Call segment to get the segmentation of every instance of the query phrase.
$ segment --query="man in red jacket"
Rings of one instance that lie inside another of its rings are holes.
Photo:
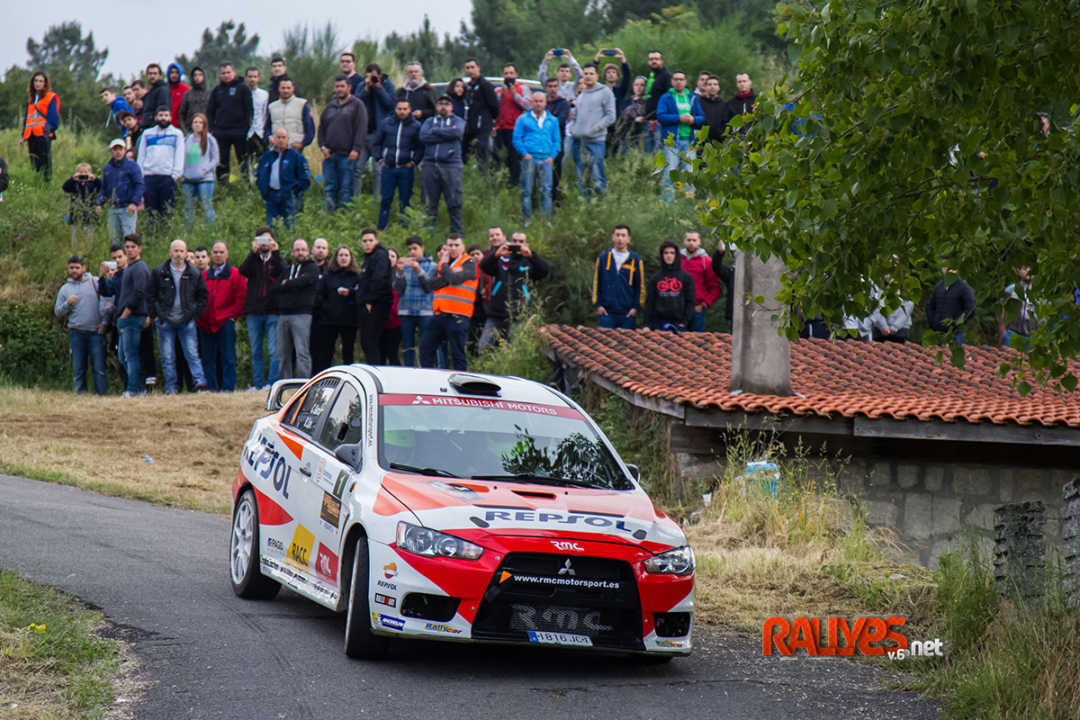
[[[688,230],[684,235],[684,241],[682,268],[694,278],[696,296],[693,316],[689,330],[702,333],[705,323],[705,311],[722,296],[722,287],[716,275],[712,270],[711,260],[708,254],[701,246],[700,232]]]
[[[508,63],[503,68],[504,83],[501,94],[498,113],[495,124],[494,151],[504,156],[509,172],[510,186],[518,186],[520,179],[520,156],[513,147],[513,132],[517,119],[522,113],[531,109],[530,95],[526,87],[518,81],[518,73],[515,65]]]
[[[211,264],[203,273],[209,295],[207,306],[197,322],[204,372],[209,390],[231,392],[236,388],[235,321],[243,312],[248,280],[228,261],[228,248],[224,242],[218,241],[211,247]]]

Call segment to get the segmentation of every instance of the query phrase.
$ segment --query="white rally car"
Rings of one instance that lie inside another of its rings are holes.
[[[660,660],[690,653],[695,559],[679,526],[654,506],[636,479],[636,468],[623,463],[606,437],[577,404],[549,387],[523,379],[359,364],[332,368],[309,381],[283,379],[272,388],[266,407],[276,412],[254,422],[234,484],[229,570],[234,593],[245,598],[272,598],[283,585],[327,607],[346,613],[344,651],[351,657],[379,657],[392,637],[525,643],[648,653]],[[300,387],[283,405],[279,398]]]

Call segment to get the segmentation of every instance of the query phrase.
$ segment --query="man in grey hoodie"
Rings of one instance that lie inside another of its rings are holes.
[[[578,188],[583,197],[589,197],[591,193],[585,182],[586,168],[591,169],[591,180],[597,194],[602,194],[606,189],[604,158],[607,130],[615,121],[615,96],[609,87],[598,82],[599,77],[597,67],[593,62],[583,67],[584,88],[576,100],[572,126],[568,131],[572,140],[572,155],[578,175]]]
[[[74,391],[80,393],[87,392],[86,376],[88,360],[92,370],[96,395],[106,395],[107,383],[105,367],[105,337],[106,323],[103,317],[101,300],[98,293],[96,278],[87,272],[82,256],[74,255],[69,258],[67,266],[67,280],[59,290],[53,310],[58,318],[67,318],[70,350],[72,362]]]

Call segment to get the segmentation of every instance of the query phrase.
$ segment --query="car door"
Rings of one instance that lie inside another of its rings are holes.
[[[312,528],[315,535],[313,569],[316,583],[336,600],[339,580],[339,549],[346,518],[342,517],[342,497],[356,469],[336,457],[335,453],[340,446],[360,443],[363,439],[364,405],[365,395],[363,389],[351,379],[345,378],[341,383],[332,405],[325,416],[312,445],[312,483],[317,489],[312,495],[318,495],[318,521]]]
[[[292,580],[290,586],[324,604],[336,602],[336,595],[328,583],[319,581],[317,572],[319,547],[316,539],[323,505],[323,490],[316,478],[325,457],[316,443],[343,378],[331,374],[320,379],[308,387],[291,403],[282,415],[280,437],[284,446],[280,452],[282,468],[273,473],[273,489],[294,521],[288,525],[275,528],[284,533],[278,538],[284,553],[282,571]]]

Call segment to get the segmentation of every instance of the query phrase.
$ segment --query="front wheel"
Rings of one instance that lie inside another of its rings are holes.
[[[243,492],[234,510],[229,555],[230,580],[234,593],[238,596],[247,599],[271,599],[276,596],[280,589],[279,583],[263,575],[260,570],[260,548],[258,510],[253,491],[249,488]]]
[[[347,656],[357,659],[379,659],[385,655],[388,644],[388,639],[372,634],[368,589],[369,577],[367,537],[361,534],[357,539],[354,549],[350,581],[344,644],[344,649]]]

